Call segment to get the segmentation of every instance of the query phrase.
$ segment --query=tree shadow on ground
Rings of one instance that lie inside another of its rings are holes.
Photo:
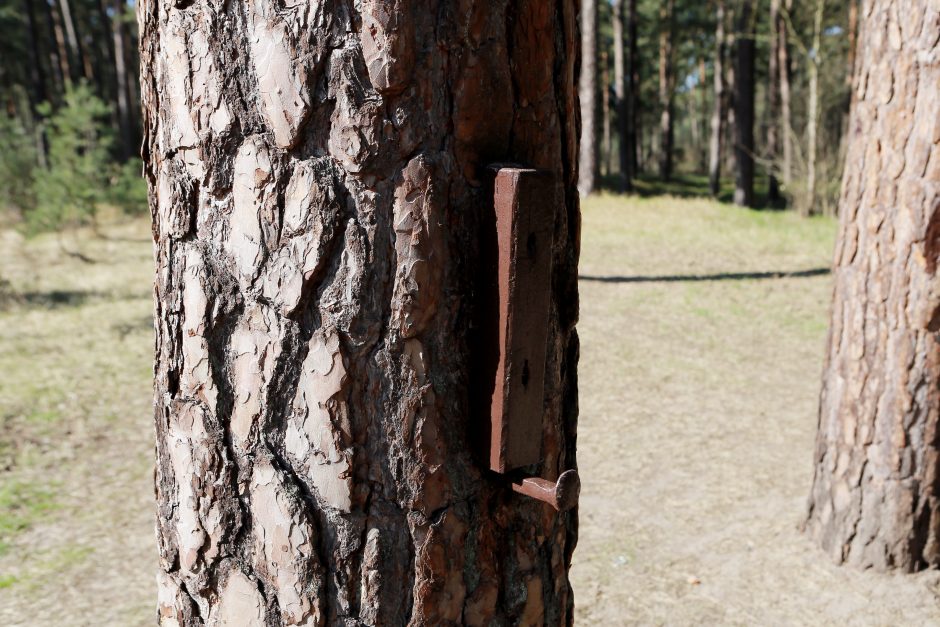
[[[605,276],[579,275],[579,280],[591,282],[610,283],[644,283],[667,282],[701,282],[731,280],[756,280],[813,277],[822,276],[830,274],[830,268],[815,268],[806,270],[787,272],[783,271],[773,272],[722,273],[698,275],[661,275],[639,276]]]
[[[718,196],[713,198],[710,192],[708,176],[700,174],[675,173],[668,182],[651,175],[641,175],[633,181],[634,185],[633,194],[642,198],[648,198],[660,196],[673,196],[683,198],[697,198],[712,199],[723,204],[732,204],[734,197],[734,179],[729,177],[723,178]],[[755,205],[752,209],[765,210],[784,209],[784,205],[769,205],[767,196],[768,180],[765,176],[756,176],[755,181]],[[616,174],[601,177],[601,188],[616,193],[619,188],[619,178]]]
[[[79,307],[93,301],[109,301],[130,300],[147,297],[146,292],[136,293],[124,293],[94,290],[61,290],[57,289],[46,291],[18,291],[7,289],[0,283],[0,312],[14,308],[57,309],[75,307]]]

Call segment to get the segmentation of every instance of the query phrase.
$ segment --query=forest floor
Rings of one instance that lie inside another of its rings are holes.
[[[695,198],[695,181],[673,191],[686,198],[650,195],[660,190],[647,185],[644,198],[595,197],[585,203],[582,247],[579,466],[583,484],[579,542],[572,571],[578,625],[940,625],[940,574],[880,575],[835,567],[797,531],[811,479],[815,414],[830,291],[829,263],[835,224],[825,219],[801,220],[789,213],[749,211]],[[98,262],[87,265],[61,253],[53,237],[25,241],[12,230],[0,233],[0,299],[0,626],[153,625],[156,563],[153,524],[151,393],[151,300],[152,256],[147,223],[138,221],[107,229],[107,237],[82,240],[81,251]]]

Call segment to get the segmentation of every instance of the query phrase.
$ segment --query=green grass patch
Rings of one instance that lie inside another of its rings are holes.
[[[54,491],[48,486],[39,486],[22,480],[6,481],[0,488],[0,555],[8,551],[15,536],[27,529],[33,524],[54,511],[59,507]]]

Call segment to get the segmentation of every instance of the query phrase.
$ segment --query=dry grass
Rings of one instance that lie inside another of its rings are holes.
[[[627,201],[603,196],[584,203],[582,275],[633,278],[626,282],[582,281],[579,463],[583,483],[580,534],[572,575],[579,623],[591,625],[923,625],[940,623],[937,572],[910,577],[862,573],[834,566],[797,531],[810,485],[815,415],[831,285],[827,274],[782,278],[749,279],[734,275],[827,269],[836,225],[827,219],[802,220],[789,213],[747,211],[703,200],[682,200],[666,197]],[[703,275],[733,275],[712,280],[689,280]],[[674,280],[634,280],[666,275]]]
[[[110,230],[111,240],[85,238],[81,251],[99,262],[87,265],[61,253],[54,237],[25,242],[14,231],[0,231],[0,275],[12,284],[0,302],[0,590],[0,625],[152,625],[155,558],[153,527],[151,378],[152,348],[151,298],[152,256],[147,224],[139,222]]]
[[[909,577],[876,575],[832,567],[796,530],[809,484],[816,400],[829,292],[829,276],[753,279],[734,276],[688,281],[688,277],[826,269],[835,225],[827,220],[800,220],[790,214],[748,212],[705,201],[658,198],[633,201],[601,196],[585,204],[582,275],[614,281],[582,280],[580,466],[583,482],[580,541],[572,574],[579,624],[919,625],[937,622],[937,573]],[[0,289],[0,619],[1,625],[153,625],[155,554],[152,501],[151,352],[151,253],[146,224],[138,222],[110,231],[115,240],[85,240],[83,252],[101,261],[87,266],[61,254],[51,237],[25,243],[11,231],[0,232],[0,276],[12,282],[12,295]]]

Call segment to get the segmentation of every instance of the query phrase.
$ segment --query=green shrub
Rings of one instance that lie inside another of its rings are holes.
[[[48,169],[36,173],[34,180],[36,203],[33,209],[25,213],[25,229],[32,233],[94,223],[98,205],[108,199],[111,165],[109,151],[113,140],[107,129],[108,106],[94,95],[90,87],[82,84],[66,92],[63,106],[54,112],[48,104],[42,105],[40,113],[48,119],[46,126],[48,142]]]
[[[148,207],[147,185],[142,175],[142,160],[135,158],[131,158],[126,163],[116,166],[110,193],[110,202],[129,215],[137,215],[146,211]]]
[[[35,206],[34,175],[37,161],[36,140],[18,118],[0,115],[0,189],[0,211],[9,212],[21,217]]]

